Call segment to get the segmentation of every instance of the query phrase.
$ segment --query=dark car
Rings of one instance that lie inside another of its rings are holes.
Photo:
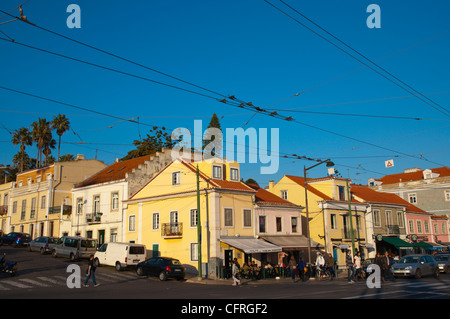
[[[2,237],[1,240],[2,244],[4,244],[11,245],[16,247],[21,246],[27,246],[30,241],[31,241],[31,237],[30,234],[18,232],[12,232]]]
[[[179,260],[173,258],[165,257],[153,257],[138,264],[136,269],[137,275],[141,276],[146,275],[151,275],[158,276],[161,281],[165,281],[169,278],[175,278],[179,280],[183,280],[185,276],[185,267],[181,264]]]

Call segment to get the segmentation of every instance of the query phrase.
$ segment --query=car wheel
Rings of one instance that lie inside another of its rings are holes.
[[[136,270],[136,272],[138,276],[142,276],[144,275],[144,271],[142,267],[140,266],[138,266]]]
[[[434,276],[436,278],[438,278],[440,274],[440,271],[438,267],[435,269]]]
[[[118,271],[121,271],[122,269],[122,267],[119,261],[117,261],[115,265],[115,269]]]
[[[159,279],[162,281],[166,281],[167,279],[167,274],[163,271],[161,271],[159,275]]]
[[[417,279],[420,279],[422,277],[422,273],[420,269],[417,269],[414,276],[416,280]]]
[[[76,254],[71,253],[69,257],[69,258],[71,261],[75,261],[77,259],[75,255]]]

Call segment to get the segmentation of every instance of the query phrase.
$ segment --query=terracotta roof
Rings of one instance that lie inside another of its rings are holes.
[[[325,200],[332,200],[332,198],[319,191],[309,184],[308,183],[307,188],[311,193],[312,193],[320,197]],[[284,175],[296,183],[304,188],[305,185],[305,181],[303,177],[294,176],[290,175]],[[314,179],[308,179],[307,177],[307,181],[311,181]]]
[[[406,212],[419,213],[430,214],[423,210],[418,207],[411,204],[407,201],[396,195],[391,193],[378,192],[366,186],[360,185],[351,185],[351,192],[356,196],[367,202],[385,204],[392,204],[406,206]]]
[[[256,191],[255,198],[255,202],[260,205],[277,206],[292,207],[296,207],[300,208],[301,206],[296,205],[286,200],[285,200],[278,196],[262,188],[255,184],[246,184],[250,187]]]
[[[156,155],[152,154],[124,161],[114,163],[110,165],[96,174],[92,176],[80,183],[76,185],[76,188],[98,184],[108,182],[120,180],[125,178],[126,174],[132,172],[133,169],[138,168],[139,165],[144,164],[145,161],[151,159],[149,158]]]
[[[425,170],[417,170],[417,171],[405,173],[401,173],[388,175],[375,180],[383,182],[381,183],[383,184],[391,184],[395,183],[412,181],[419,180],[423,180],[423,171]],[[438,173],[440,178],[441,177],[450,176],[450,168],[445,166],[444,167],[429,169],[434,173]]]

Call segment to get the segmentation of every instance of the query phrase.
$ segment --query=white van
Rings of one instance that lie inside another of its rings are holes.
[[[103,244],[96,252],[94,256],[94,265],[98,266],[103,265],[113,266],[119,271],[127,267],[135,266],[142,261],[146,261],[146,246],[141,244],[112,242]]]

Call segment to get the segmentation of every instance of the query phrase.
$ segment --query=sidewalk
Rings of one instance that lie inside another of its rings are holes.
[[[232,285],[234,280],[230,279],[216,279],[204,278],[200,279],[195,275],[186,275],[186,282],[191,283],[211,285]],[[246,279],[241,279],[241,285],[253,285],[276,284],[281,284],[292,283],[292,277],[287,277],[285,278],[278,278],[280,279],[273,278],[269,278],[256,280]],[[298,284],[316,282],[315,278],[311,278],[303,282],[299,278],[295,277],[295,283],[300,283]],[[347,276],[340,276],[329,282],[338,281],[342,281],[347,280]]]

